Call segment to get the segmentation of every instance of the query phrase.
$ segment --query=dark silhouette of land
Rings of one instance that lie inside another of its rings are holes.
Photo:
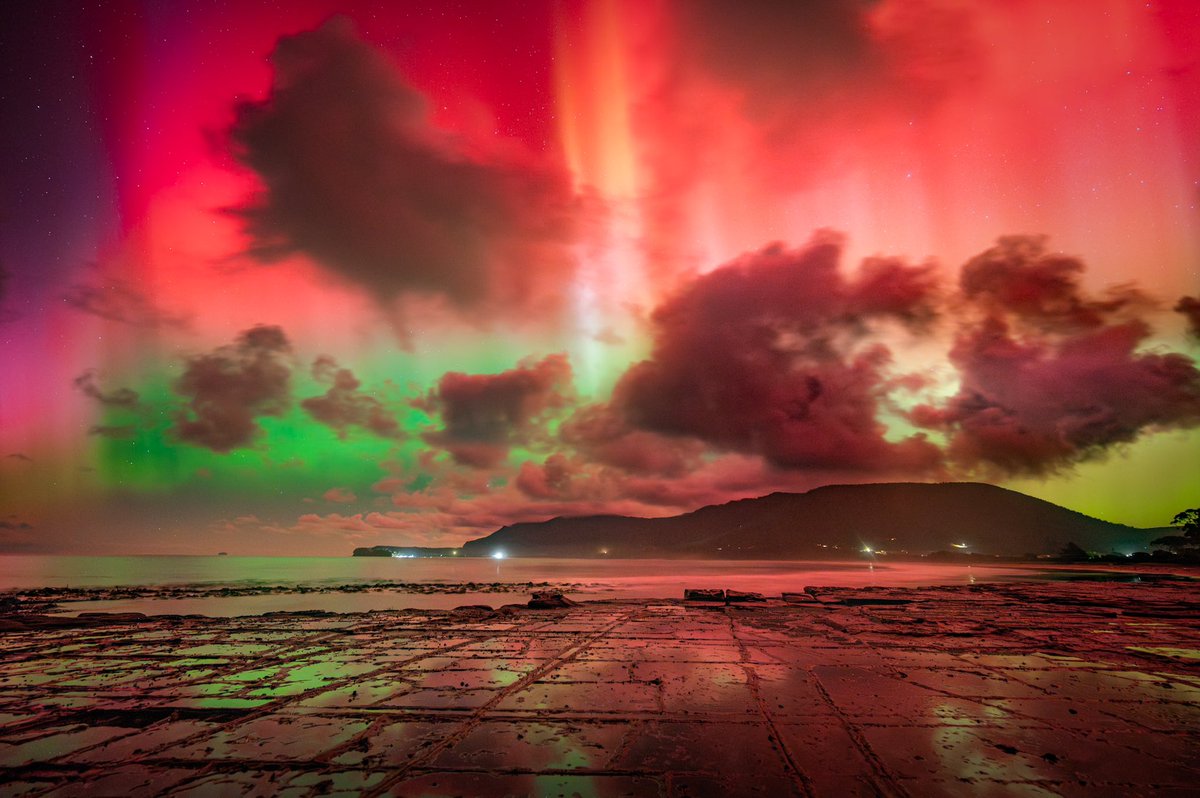
[[[404,558],[408,557],[417,558],[458,556],[459,549],[443,547],[423,547],[401,546],[378,545],[367,547],[359,547],[354,550],[353,556],[360,557],[399,557]]]
[[[982,483],[828,485],[802,494],[779,493],[707,507],[679,516],[652,519],[621,516],[587,516],[509,525],[484,538],[469,541],[461,547],[462,556],[543,556],[547,557],[817,559],[844,558],[850,555],[919,556],[935,552],[1013,557],[1054,555],[1071,541],[1088,551],[1125,553],[1145,549],[1163,530],[1145,530],[1100,520],[1021,493]]]

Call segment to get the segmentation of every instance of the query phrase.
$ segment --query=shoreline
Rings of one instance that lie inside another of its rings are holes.
[[[683,578],[617,580],[557,581],[402,581],[380,578],[332,581],[219,581],[80,587],[43,587],[0,591],[0,617],[34,613],[64,617],[100,613],[242,617],[284,612],[322,611],[345,614],[398,610],[443,611],[462,605],[497,605],[538,590],[557,591],[579,602],[629,599],[653,601],[679,598],[687,587],[725,587],[757,590],[761,580],[768,598],[813,587],[914,587],[965,584],[1001,584],[1013,582],[1063,582],[1200,581],[1200,568],[1175,565],[1092,566],[1080,564],[981,566],[935,564],[914,579],[902,562],[889,565],[834,563],[839,569],[759,576],[743,573],[736,576],[698,573]]]
[[[1190,789],[1200,778],[1200,591],[1188,581],[1012,582],[933,587],[813,588],[784,600],[723,604],[674,599],[591,602],[547,611],[519,607],[333,614],[312,612],[238,617],[97,617],[69,626],[0,633],[0,776],[14,793],[51,796],[90,794],[247,794],[256,789],[300,795],[337,794],[851,795],[866,794],[959,795],[973,790],[1041,794],[1131,794]]]

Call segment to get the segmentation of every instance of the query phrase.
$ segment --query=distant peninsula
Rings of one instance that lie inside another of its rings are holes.
[[[380,545],[376,546],[355,548],[352,556],[359,557],[385,557],[408,558],[452,557],[460,555],[460,549],[452,548],[424,547],[409,547]]]
[[[1059,553],[1069,542],[1091,552],[1128,554],[1144,549],[1163,529],[1146,530],[1100,520],[1018,492],[983,483],[884,483],[826,486],[803,493],[778,493],[706,507],[674,517],[644,518],[613,515],[571,517],[508,525],[485,537],[466,542],[458,549],[429,549],[381,546],[355,550],[355,556],[459,556],[760,559],[834,559],[871,554],[882,556],[924,556],[938,552],[988,556],[1037,558]]]

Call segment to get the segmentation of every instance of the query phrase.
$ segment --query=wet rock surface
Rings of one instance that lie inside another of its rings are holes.
[[[731,603],[760,602],[766,601],[766,597],[762,594],[757,592],[743,591],[728,589],[726,592],[726,602]]]
[[[574,606],[578,603],[568,598],[560,591],[539,591],[533,593],[527,605],[528,609],[560,609]]]
[[[412,582],[377,580],[321,584],[287,584],[223,585],[193,584],[110,587],[49,587],[0,591],[0,615],[45,612],[67,609],[76,602],[146,599],[196,599],[298,594],[346,594],[399,593],[423,595],[443,594],[524,593],[538,589],[560,592],[598,587],[595,583],[506,582]]]
[[[1013,584],[944,588],[795,590],[812,600],[753,602],[714,607],[664,601],[597,602],[533,612],[524,607],[456,612],[393,611],[348,615],[298,613],[236,618],[106,616],[86,618],[77,626],[6,627],[0,638],[0,793],[6,795],[613,795],[1186,795],[1200,785],[1200,589],[1192,582],[1134,584]]]

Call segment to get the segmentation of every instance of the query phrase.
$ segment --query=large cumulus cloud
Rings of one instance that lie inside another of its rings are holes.
[[[309,256],[331,273],[366,289],[384,303],[412,293],[442,298],[462,310],[508,312],[551,299],[570,273],[578,204],[565,171],[526,157],[487,157],[469,152],[459,140],[431,125],[425,100],[381,54],[360,40],[345,20],[334,19],[319,29],[281,39],[273,56],[274,84],[265,101],[240,105],[231,133],[235,157],[259,175],[262,192],[234,212],[244,219],[254,254],[266,262],[299,252]]]
[[[865,263],[856,279],[847,279],[839,272],[840,238],[824,233],[806,247],[792,251],[776,245],[745,256],[695,280],[653,313],[655,343],[651,358],[630,368],[615,389],[614,406],[634,427],[664,435],[693,437],[719,448],[759,455],[781,468],[924,472],[938,465],[938,449],[918,435],[893,443],[878,415],[886,392],[890,352],[880,343],[861,340],[869,327],[889,318],[914,328],[926,323],[934,316],[935,280],[932,268],[879,259]]]
[[[424,436],[428,442],[446,449],[457,463],[479,467],[493,467],[506,456],[510,446],[529,443],[541,433],[541,426],[551,412],[565,407],[570,401],[572,373],[566,355],[554,354],[539,361],[525,360],[515,368],[496,374],[469,374],[453,371],[442,376],[434,390],[417,402],[419,407],[440,417],[443,427]]]
[[[1080,258],[1049,251],[1046,236],[1002,236],[994,246],[969,260],[962,268],[960,278],[961,293],[966,300],[994,317],[1007,317],[1039,330],[1064,332],[1096,328],[1108,323],[1119,314],[1137,312],[1151,305],[1150,300],[1130,285],[1111,288],[1103,299],[1086,296],[1079,283],[1087,268]]]
[[[559,428],[559,439],[590,461],[628,474],[677,478],[694,469],[705,451],[704,443],[694,439],[663,435],[635,427],[609,404],[589,404],[575,410]]]
[[[398,423],[377,397],[360,391],[361,383],[349,369],[339,367],[333,357],[321,356],[313,362],[312,373],[315,379],[329,385],[327,392],[320,396],[304,399],[300,404],[314,419],[334,429],[340,438],[345,438],[350,427],[359,427],[379,437],[392,439],[400,437],[400,429]]]
[[[290,406],[291,368],[288,358],[292,347],[281,327],[259,325],[241,333],[233,345],[221,347],[210,353],[189,358],[183,373],[173,386],[176,393],[187,399],[187,407],[176,415],[173,431],[179,440],[223,453],[252,444],[261,429],[257,416],[281,416]]]
[[[1128,443],[1151,431],[1200,425],[1200,373],[1191,359],[1181,354],[1140,351],[1152,332],[1146,321],[1131,312],[1146,301],[1127,288],[1100,300],[1086,295],[1076,279],[1084,268],[1078,260],[1048,252],[1044,238],[1010,236],[967,263],[961,272],[962,295],[975,306],[980,318],[963,324],[949,355],[962,380],[958,392],[944,403],[919,405],[912,414],[916,423],[946,431],[950,458],[967,469],[982,466],[1008,473],[1046,473],[1100,456],[1113,446]]]

